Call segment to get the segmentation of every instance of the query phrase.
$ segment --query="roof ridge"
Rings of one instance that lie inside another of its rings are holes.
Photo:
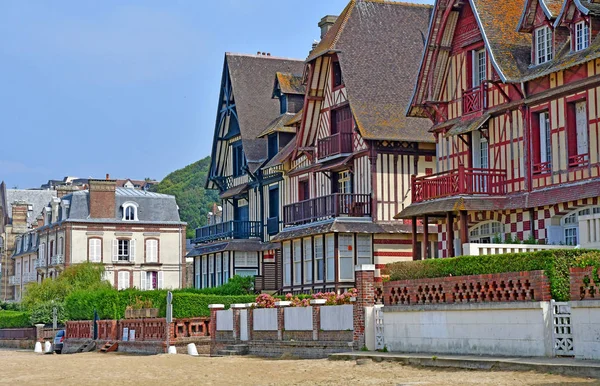
[[[259,58],[270,59],[284,60],[299,61],[304,62],[302,61],[304,60],[295,58],[287,57],[283,57],[271,55],[265,55],[259,54],[261,55],[254,54],[240,53],[230,52],[226,52],[225,55],[228,56],[249,57]]]

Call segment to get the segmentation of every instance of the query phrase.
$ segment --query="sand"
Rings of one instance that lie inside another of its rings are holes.
[[[93,353],[66,355],[41,355],[30,352],[2,350],[0,354],[0,384],[27,385],[61,384],[66,385],[192,385],[409,385],[560,385],[565,384],[600,385],[598,380],[528,372],[507,372],[473,371],[433,368],[419,368],[393,363],[375,363],[371,361],[358,365],[353,361],[301,360],[270,360],[248,357],[192,357],[185,355],[171,355],[139,356],[114,353],[107,354]]]

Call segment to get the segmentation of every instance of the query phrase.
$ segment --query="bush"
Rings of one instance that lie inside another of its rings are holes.
[[[28,312],[14,311],[0,311],[0,328],[17,328],[30,327],[33,325],[30,321],[30,315]]]
[[[4,302],[0,301],[0,312],[1,310],[12,311],[21,311],[22,309],[20,303],[14,303]]]
[[[552,298],[559,301],[568,301],[570,296],[569,268],[575,265],[577,258],[587,255],[600,256],[599,252],[588,251],[579,249],[569,250],[547,250],[535,252],[480,256],[460,256],[462,257],[391,263],[387,265],[386,270],[392,280],[402,280],[456,276],[488,274],[540,270],[544,271],[549,280]]]
[[[599,272],[600,268],[600,252],[596,251],[591,251],[578,257],[573,264],[574,267],[586,268],[584,267],[593,267],[592,272],[592,276],[591,280],[597,285],[600,285],[600,276]],[[588,285],[591,283],[587,282],[586,285]]]
[[[59,325],[63,325],[67,320],[64,304],[63,302],[59,302],[47,301],[49,302],[39,303],[33,306],[30,310],[30,320],[32,325],[42,323],[50,326],[53,322],[53,308],[56,307],[57,309],[57,321]]]

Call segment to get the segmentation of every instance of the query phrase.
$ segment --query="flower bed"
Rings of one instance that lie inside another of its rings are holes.
[[[291,294],[286,294],[284,297],[285,300],[290,302],[290,307],[306,307],[310,306],[310,301],[313,300],[322,299],[326,300],[325,305],[339,305],[350,304],[357,295],[357,290],[353,288],[342,294],[337,294],[334,292],[321,292],[311,295],[310,298],[295,296]],[[256,297],[255,304],[255,308],[275,308],[275,303],[281,300],[280,298],[274,297],[268,294],[261,294]]]

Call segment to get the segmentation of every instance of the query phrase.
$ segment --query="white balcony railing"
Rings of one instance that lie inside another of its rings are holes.
[[[13,285],[20,285],[21,283],[21,278],[18,276],[10,276],[9,279],[9,285],[15,286]]]
[[[33,260],[33,265],[34,269],[40,268],[40,259],[37,259]]]
[[[51,264],[49,265],[53,266],[60,265],[64,263],[64,259],[63,255],[56,255],[51,257]]]
[[[33,282],[37,281],[37,273],[35,272],[31,272],[27,273],[24,273],[23,276],[23,283]]]
[[[555,249],[574,249],[574,246],[556,245],[519,244],[497,244],[475,243],[467,243],[463,245],[463,251],[462,255],[469,256],[495,255],[500,254],[515,253],[530,252]]]

